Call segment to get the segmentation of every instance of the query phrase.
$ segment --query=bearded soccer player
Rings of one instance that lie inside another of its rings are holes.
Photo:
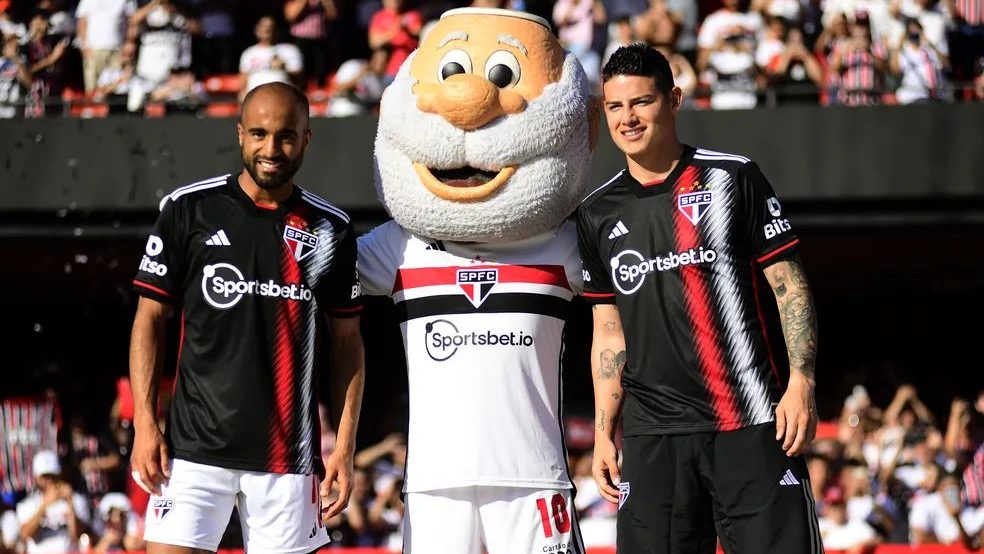
[[[312,552],[329,541],[321,520],[339,513],[349,501],[354,445],[364,378],[355,239],[347,214],[294,183],[293,176],[300,167],[311,137],[306,97],[288,84],[274,83],[255,88],[245,99],[238,127],[244,169],[237,175],[225,175],[178,188],[162,201],[160,215],[148,241],[133,285],[140,296],[132,332],[130,370],[135,407],[135,440],[131,461],[135,479],[151,492],[145,534],[150,554],[215,552],[235,504],[238,508],[248,551],[297,554]],[[165,435],[155,419],[166,320],[171,310],[181,310],[181,331],[177,383]],[[331,336],[328,382],[337,441],[333,454],[322,464],[318,410],[319,367],[317,342],[326,327]],[[322,511],[322,502],[334,489],[339,496]]]
[[[617,546],[619,553],[713,554],[717,536],[727,553],[800,554],[822,552],[803,451],[815,435],[816,413],[813,393],[817,330],[813,301],[797,251],[797,239],[773,189],[756,164],[743,156],[710,151],[679,143],[674,122],[682,99],[666,59],[649,45],[635,44],[616,50],[603,70],[603,108],[614,143],[625,153],[627,168],[589,194],[578,210],[579,247],[586,272],[584,296],[593,304],[592,366],[597,420],[592,472],[605,498],[618,503]],[[777,302],[790,365],[788,382],[782,388],[768,344],[757,295],[763,272]],[[620,416],[623,424],[623,466],[619,469],[613,436]]]

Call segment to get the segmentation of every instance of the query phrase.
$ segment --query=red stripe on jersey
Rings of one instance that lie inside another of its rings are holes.
[[[733,393],[727,379],[727,370],[719,343],[719,333],[706,278],[698,263],[679,267],[683,288],[683,296],[688,309],[693,331],[694,344],[699,366],[705,381],[712,405],[718,421],[718,429],[722,431],[737,429],[739,417]],[[674,222],[678,253],[700,248],[698,228],[679,210],[674,210]],[[676,182],[692,182],[700,177],[695,166],[688,166]]]
[[[782,389],[777,366],[771,344],[769,340],[762,304],[760,283],[758,274],[760,270],[756,263],[752,263],[751,273],[752,277],[753,295],[755,299],[757,314],[761,328],[763,339],[773,375],[775,377],[777,386]]]
[[[133,280],[133,284],[153,291],[165,296],[169,298],[176,298],[173,294],[165,290],[150,284],[137,280]]]
[[[301,323],[301,306],[299,301],[283,299],[279,301],[275,326],[275,336],[273,373],[273,402],[274,410],[271,420],[269,452],[267,470],[276,473],[284,473],[290,468],[289,450],[293,424],[295,418],[294,393],[297,369],[295,336]],[[301,272],[288,245],[284,242],[282,251],[281,270],[285,284],[301,284]]]
[[[327,311],[332,312],[337,312],[352,313],[361,311],[363,308],[362,304],[357,306],[347,307],[339,307],[327,308]]]
[[[180,374],[180,364],[185,335],[185,313],[182,308],[181,316],[178,347],[176,364],[175,379],[172,393],[176,390],[177,380]]]
[[[583,291],[581,295],[585,297],[596,298],[610,298],[616,295],[613,293],[598,293]]]
[[[498,283],[521,283],[550,285],[570,290],[570,286],[563,265],[499,265],[477,264],[469,267],[454,266],[448,267],[404,268],[399,270],[395,281],[393,293],[412,288],[440,285],[453,285],[457,283],[457,271],[462,270],[473,270],[494,269],[498,270]]]
[[[778,248],[759,257],[756,261],[760,264],[791,248],[799,243],[799,239],[798,238]]]

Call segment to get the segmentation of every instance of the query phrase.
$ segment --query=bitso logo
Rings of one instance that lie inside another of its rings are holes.
[[[302,284],[295,284],[283,285],[270,280],[263,282],[256,280],[247,280],[239,269],[229,263],[219,263],[212,265],[208,265],[203,268],[203,276],[201,285],[204,298],[212,306],[219,309],[228,309],[238,304],[244,295],[251,295],[300,301],[310,301],[313,297],[312,290]]]
[[[648,260],[641,254],[634,250],[625,250],[611,259],[613,283],[618,290],[624,294],[631,295],[641,287],[645,280],[646,275],[655,271],[661,272],[674,269],[678,267],[696,264],[709,263],[716,260],[716,251],[700,247],[677,253],[671,252],[661,256],[656,256]]]
[[[164,245],[160,237],[153,235],[149,235],[145,248],[145,253],[142,257],[138,267],[140,271],[144,271],[150,273],[163,277],[167,272],[169,268],[164,264],[150,259],[155,257],[163,251]]]
[[[682,194],[678,196],[678,209],[693,225],[697,225],[708,210],[713,200],[713,192],[709,190]]]
[[[498,283],[498,269],[457,269],[456,282],[474,307],[478,308],[486,299],[490,295],[492,288]]]
[[[488,330],[477,332],[460,332],[457,326],[449,320],[439,319],[426,323],[425,328],[425,348],[430,358],[436,361],[441,362],[448,360],[462,348],[469,347],[532,347],[535,343],[534,336],[521,331],[495,332]]]
[[[317,236],[292,226],[286,225],[283,236],[285,243],[287,244],[294,256],[296,261],[301,261],[315,251],[319,240]]]

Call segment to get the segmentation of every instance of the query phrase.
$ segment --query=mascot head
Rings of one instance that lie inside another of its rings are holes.
[[[445,240],[488,242],[519,240],[554,228],[572,212],[581,198],[588,171],[596,121],[586,76],[576,58],[563,50],[544,19],[526,13],[499,9],[462,8],[446,12],[403,66],[383,96],[375,147],[376,165],[375,184],[382,203],[398,223],[418,235]]]

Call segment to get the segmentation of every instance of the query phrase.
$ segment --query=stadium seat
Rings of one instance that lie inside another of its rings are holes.
[[[211,102],[206,107],[205,113],[209,117],[237,117],[239,114],[240,106],[238,102]]]
[[[221,74],[206,77],[204,84],[206,91],[214,95],[238,95],[240,88],[240,78],[239,74]]]
[[[163,103],[148,103],[145,107],[144,112],[144,116],[150,118],[160,118],[166,116],[166,111],[165,107]]]

